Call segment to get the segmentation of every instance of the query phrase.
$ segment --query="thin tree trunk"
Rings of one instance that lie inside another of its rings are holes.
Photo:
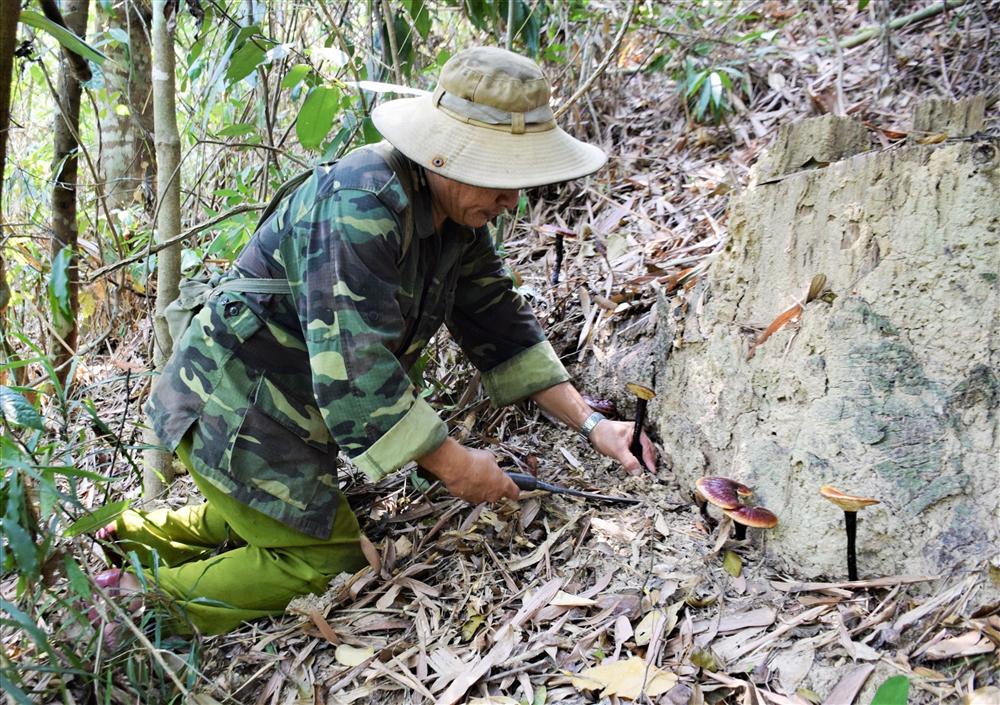
[[[103,190],[109,207],[113,210],[126,209],[138,203],[152,215],[154,199],[155,164],[150,41],[151,8],[146,0],[126,0],[126,2],[112,4],[105,10],[103,4],[97,3],[102,29],[117,28],[128,33],[129,43],[110,42],[102,48],[109,59],[104,68],[105,94],[109,99],[107,115],[101,122],[100,170]]]
[[[180,189],[179,185],[180,143],[176,120],[175,93],[175,60],[172,30],[168,27],[167,0],[153,0],[152,37],[154,123],[157,167],[157,207],[156,240],[161,243],[180,233]],[[166,308],[177,297],[180,277],[180,244],[161,250],[157,255],[157,275],[153,357],[156,369],[161,371],[171,352],[173,343],[171,339],[164,314]],[[173,476],[172,455],[164,451],[150,450],[145,455],[144,494],[148,499],[158,495]],[[151,431],[146,436],[150,445],[162,445]]]
[[[6,329],[4,321],[6,308],[10,299],[10,292],[6,279],[2,245],[4,241],[3,227],[6,219],[2,208],[3,200],[3,181],[10,110],[10,101],[14,52],[16,44],[16,35],[21,5],[15,1],[0,14],[0,328]],[[0,336],[0,355],[5,362],[13,354],[8,345],[7,336]],[[0,374],[0,382],[5,381]]]
[[[79,279],[77,257],[77,208],[78,144],[81,84],[68,50],[64,48],[60,55],[57,94],[55,98],[58,102],[53,124],[54,142],[52,208],[52,232],[51,255],[53,264],[64,250],[68,260],[66,276],[68,289],[65,310],[62,305],[52,312],[52,328],[48,348],[51,360],[61,384],[65,384],[70,367],[67,363],[75,352],[78,336],[77,316]],[[65,26],[79,36],[85,37],[90,0],[64,0],[62,16]]]

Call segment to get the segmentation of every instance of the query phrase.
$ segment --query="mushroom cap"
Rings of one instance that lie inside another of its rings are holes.
[[[654,391],[644,386],[633,383],[627,383],[626,386],[630,392],[639,398],[647,401],[652,399],[656,396]]]
[[[697,479],[696,484],[697,489],[708,502],[725,510],[736,509],[742,505],[740,497],[752,495],[750,488],[728,478],[717,476],[708,476]]]
[[[760,528],[767,529],[774,528],[778,523],[778,517],[764,507],[754,507],[742,506],[732,510],[727,510],[723,512],[737,523],[753,528]]]
[[[849,495],[830,485],[824,485],[820,487],[820,494],[846,512],[856,512],[866,506],[877,504],[881,501],[873,498]]]

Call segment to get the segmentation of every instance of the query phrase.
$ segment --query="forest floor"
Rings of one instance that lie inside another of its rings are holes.
[[[1000,606],[974,603],[979,576],[880,576],[861,581],[808,583],[778,572],[763,559],[767,534],[755,531],[743,542],[699,515],[688,488],[676,484],[667,465],[633,478],[530,408],[490,410],[473,372],[443,339],[428,370],[444,385],[437,395],[455,435],[495,452],[503,464],[576,489],[639,498],[639,504],[610,504],[541,493],[524,493],[520,501],[473,507],[434,487],[419,489],[406,468],[373,487],[345,472],[346,491],[368,537],[370,567],[335,579],[326,594],[296,600],[285,617],[259,621],[227,635],[200,639],[201,662],[195,675],[183,656],[161,658],[197,703],[402,703],[421,702],[540,703],[632,700],[675,704],[723,702],[793,704],[870,702],[875,689],[892,676],[904,676],[912,703],[1000,704],[996,649],[1000,641]],[[782,123],[812,115],[844,111],[869,125],[875,150],[914,136],[901,118],[923,97],[961,97],[995,84],[1000,68],[988,18],[996,5],[985,2],[983,12],[954,27],[944,15],[894,35],[891,47],[877,40],[846,52],[819,51],[814,38],[787,29],[777,52],[749,64],[761,89],[717,127],[694,127],[679,105],[676,87],[665,75],[621,72],[607,77],[580,110],[599,115],[600,134],[578,136],[602,143],[614,156],[608,168],[588,181],[528,194],[534,204],[506,228],[505,255],[556,347],[577,364],[600,343],[595,331],[647,327],[656,289],[671,291],[717,250],[725,239],[727,199],[746,184],[750,169]],[[135,419],[144,384],[117,383],[98,389],[107,373],[145,369],[144,362],[128,352],[85,360],[78,374],[106,418]],[[181,476],[164,502],[172,507],[199,500],[189,478]],[[135,477],[116,486],[116,497],[139,496]],[[87,465],[104,473],[116,458],[87,457]],[[113,702],[134,702],[125,691],[112,688]],[[96,506],[106,499],[95,492],[83,499]],[[992,103],[989,126],[997,130],[996,103]],[[556,265],[557,237],[565,253]],[[121,351],[144,349],[125,342]],[[839,26],[841,36],[858,26]]]

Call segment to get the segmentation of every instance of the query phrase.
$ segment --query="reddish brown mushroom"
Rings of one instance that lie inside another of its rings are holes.
[[[723,511],[735,522],[735,539],[740,540],[746,539],[746,528],[772,529],[778,524],[778,517],[764,507],[755,507],[741,506],[735,509]]]
[[[714,525],[715,521],[707,513],[707,503],[711,503],[723,510],[734,509],[742,506],[742,498],[751,496],[752,492],[747,486],[727,478],[719,476],[705,476],[697,480],[694,495],[702,517],[708,526]]]

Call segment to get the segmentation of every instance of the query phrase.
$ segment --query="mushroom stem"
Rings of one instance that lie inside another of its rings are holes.
[[[641,436],[645,418],[647,405],[647,400],[637,397],[636,410],[632,438],[629,449],[632,454],[638,459],[643,468],[648,470],[642,453]]]
[[[856,522],[857,512],[845,511],[845,524],[847,539],[847,552],[848,576],[850,581],[854,581],[858,580],[856,560]]]

